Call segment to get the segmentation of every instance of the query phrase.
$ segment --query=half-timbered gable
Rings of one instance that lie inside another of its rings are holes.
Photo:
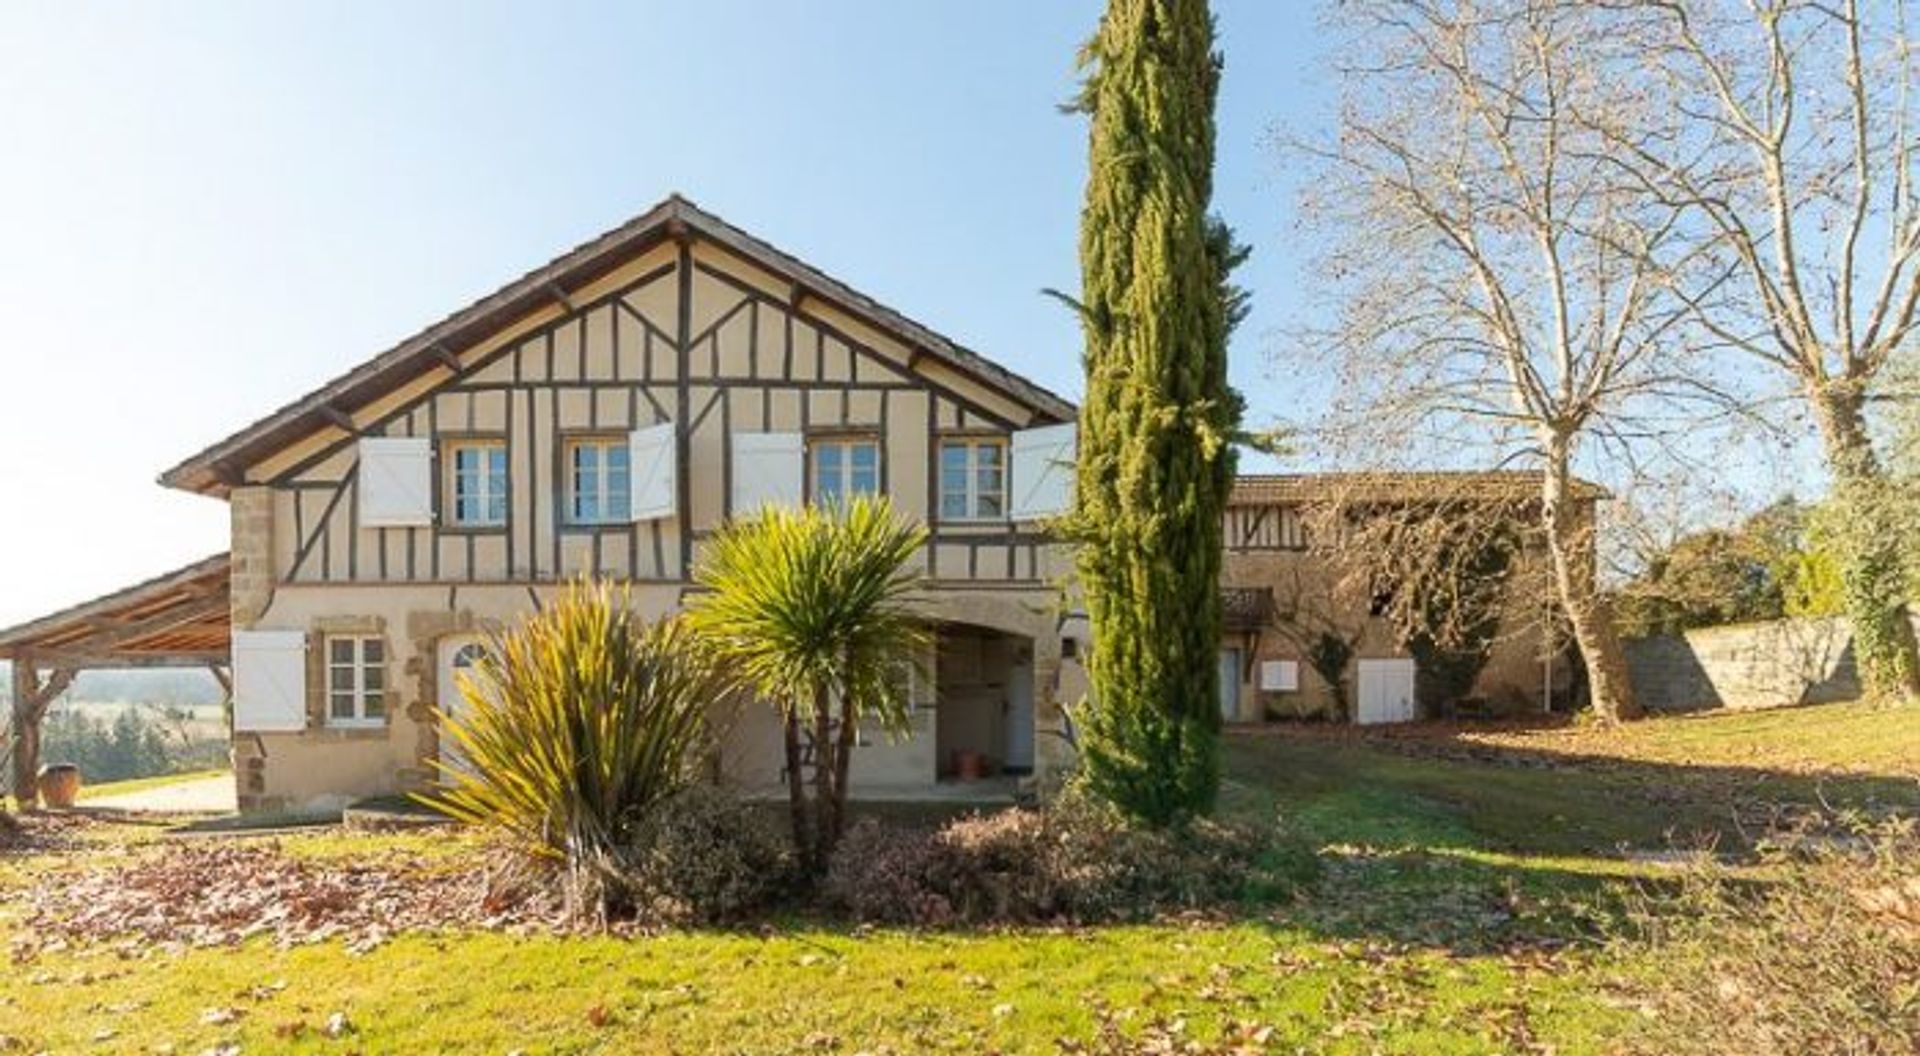
[[[1044,578],[1039,521],[1061,504],[1015,510],[1026,477],[1067,472],[1056,451],[1015,464],[1015,439],[1070,420],[1072,407],[885,311],[682,202],[673,201],[650,221],[659,234],[589,281],[569,285],[564,262],[541,284],[544,301],[461,343],[435,336],[408,377],[347,378],[314,398],[313,428],[287,443],[261,425],[262,440],[224,456],[216,449],[169,472],[167,480],[207,491],[262,486],[272,491],[272,567],[287,584],[550,582],[588,573],[661,584],[683,582],[702,538],[744,505],[851,489],[879,491],[934,528],[924,567],[931,579],[1028,583]],[[663,504],[636,506],[634,480],[673,484]]]

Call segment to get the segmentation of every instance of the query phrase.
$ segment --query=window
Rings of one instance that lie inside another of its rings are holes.
[[[915,664],[909,660],[897,660],[888,665],[887,688],[901,704],[903,713],[911,720],[917,710],[916,698],[917,678]],[[888,737],[885,725],[875,716],[868,714],[862,718],[856,728],[855,747],[866,747],[883,743]]]
[[[879,492],[879,447],[877,441],[837,439],[816,441],[812,445],[812,493],[814,501],[824,504],[837,502],[859,495],[870,495]]]
[[[566,445],[567,472],[566,476],[567,522],[576,525],[588,525],[620,523],[630,520],[630,456],[627,438],[574,439]]]
[[[1006,500],[1005,443],[996,439],[982,440],[952,440],[942,443],[940,461],[940,517],[947,520],[1002,520],[1006,518],[1005,505]]]
[[[328,723],[335,726],[380,725],[385,721],[384,695],[386,670],[383,639],[375,636],[328,636],[327,655]]]
[[[451,524],[456,527],[469,528],[502,527],[506,524],[508,477],[506,444],[498,441],[460,441],[449,447]]]

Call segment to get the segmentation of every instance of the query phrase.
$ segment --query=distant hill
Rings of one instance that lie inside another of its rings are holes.
[[[65,695],[67,700],[107,703],[138,703],[160,705],[195,706],[218,705],[222,699],[220,687],[209,672],[203,669],[170,670],[88,671],[80,674]],[[11,705],[11,664],[0,663],[0,699]]]

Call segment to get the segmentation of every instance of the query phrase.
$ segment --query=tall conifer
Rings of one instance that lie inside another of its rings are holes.
[[[1091,697],[1083,723],[1084,772],[1094,791],[1136,816],[1159,824],[1210,808],[1218,786],[1221,518],[1233,471],[1232,434],[1239,421],[1239,401],[1227,383],[1226,340],[1245,298],[1226,278],[1243,253],[1224,226],[1209,218],[1215,133],[1214,110],[1220,67],[1206,0],[1112,0],[1081,58],[1086,77],[1078,108],[1091,116],[1089,175],[1080,234],[1086,382],[1077,471],[1078,566],[1092,624]]]

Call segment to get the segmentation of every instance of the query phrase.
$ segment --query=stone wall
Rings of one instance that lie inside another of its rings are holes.
[[[1691,630],[1680,635],[1631,639],[1625,645],[1632,683],[1641,703],[1650,710],[1670,712],[1715,709],[1747,709],[1856,699],[1861,693],[1850,642],[1850,627],[1842,617],[1801,618]]]

